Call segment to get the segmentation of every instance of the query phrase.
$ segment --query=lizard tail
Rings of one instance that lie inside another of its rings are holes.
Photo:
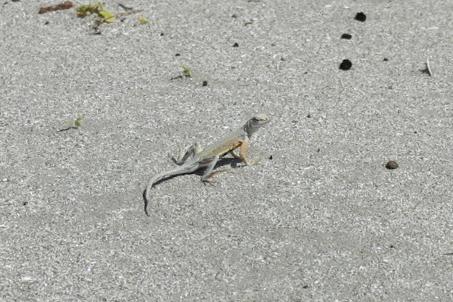
[[[150,192],[153,186],[157,183],[167,178],[183,174],[191,173],[198,169],[200,165],[195,165],[192,167],[182,166],[172,170],[165,172],[159,174],[150,179],[146,188],[143,195],[144,195],[144,209],[146,216],[150,216],[147,210],[147,207],[150,200]]]

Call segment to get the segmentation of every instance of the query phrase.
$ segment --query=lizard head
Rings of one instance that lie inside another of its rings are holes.
[[[250,121],[255,125],[257,126],[261,126],[268,123],[270,121],[269,117],[265,114],[261,113],[262,114],[258,114],[253,117],[252,117]]]
[[[270,121],[270,118],[265,114],[258,114],[254,116],[244,125],[244,129],[248,134],[250,136],[254,133],[261,127],[266,124]]]

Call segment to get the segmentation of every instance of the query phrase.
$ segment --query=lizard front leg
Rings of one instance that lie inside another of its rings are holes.
[[[230,154],[236,159],[240,159],[240,155],[236,154],[235,151],[236,150],[232,150],[228,153]]]
[[[216,173],[212,171],[215,167],[220,157],[218,156],[220,155],[217,155],[213,157],[209,162],[205,172],[204,173],[201,179],[202,182],[206,183],[206,182],[210,183],[211,181],[209,180],[211,176],[215,174]]]
[[[242,141],[240,146],[239,149],[239,158],[247,165],[253,165],[257,162],[255,160],[251,160],[249,156],[250,141],[247,139],[246,139]]]

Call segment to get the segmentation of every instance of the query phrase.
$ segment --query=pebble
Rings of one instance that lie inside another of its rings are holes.
[[[390,161],[389,160],[385,166],[387,169],[397,169],[399,166],[397,162],[392,160],[391,160]]]

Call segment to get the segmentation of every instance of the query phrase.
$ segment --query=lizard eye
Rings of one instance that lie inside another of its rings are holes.
[[[268,121],[268,117],[265,115],[260,115],[262,114],[255,116],[251,118],[251,120],[252,122],[257,124],[264,123]]]

